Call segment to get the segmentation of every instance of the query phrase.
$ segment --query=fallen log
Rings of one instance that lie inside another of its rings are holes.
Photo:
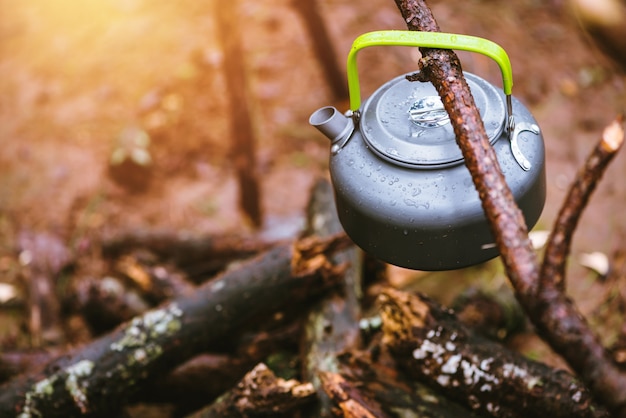
[[[355,399],[365,399],[367,403],[366,407],[372,410],[378,405],[378,409],[389,416],[400,417],[441,418],[455,418],[459,417],[474,418],[478,416],[469,409],[446,397],[441,393],[430,387],[405,375],[398,367],[386,346],[381,344],[382,336],[379,323],[380,317],[373,317],[368,320],[377,330],[366,350],[354,350],[342,357],[342,365],[341,374],[349,381],[353,382],[352,389],[344,391]]]
[[[267,359],[274,354],[285,352],[296,353],[298,340],[301,335],[302,327],[302,318],[298,317],[286,325],[273,330],[256,332],[251,336],[247,334],[217,352],[202,354],[183,364],[167,375],[146,385],[130,402],[135,403],[164,403],[171,404],[174,409],[174,416],[183,416],[211,404],[216,398],[234,387],[241,378],[258,363],[265,362],[271,366],[271,361]]]
[[[0,416],[37,417],[44,411],[47,417],[88,416],[103,415],[118,408],[146,382],[167,372],[221,340],[234,336],[244,326],[263,319],[291,303],[300,304],[336,284],[344,269],[328,261],[329,252],[344,249],[350,242],[342,235],[322,242],[314,239],[301,240],[292,245],[279,246],[198,288],[194,294],[176,299],[158,308],[147,312],[67,356],[49,364],[44,372],[37,375],[16,378],[0,388]]]
[[[493,342],[473,335],[459,323],[452,312],[443,308],[422,295],[414,295],[387,288],[380,297],[383,322],[384,341],[400,367],[413,377],[436,388],[447,396],[482,414],[497,417],[508,417],[544,416],[569,418],[576,417],[608,417],[606,410],[595,403],[589,391],[578,379],[567,372],[553,369],[543,364],[532,361]]]

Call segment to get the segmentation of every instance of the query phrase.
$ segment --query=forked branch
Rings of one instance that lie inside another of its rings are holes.
[[[583,169],[574,185],[552,236],[548,257],[541,269],[532,248],[524,220],[500,169],[494,150],[490,146],[482,121],[463,75],[459,59],[453,51],[423,48],[419,79],[431,82],[437,90],[450,117],[456,136],[493,233],[508,276],[516,292],[516,296],[543,338],[567,361],[597,397],[619,416],[626,416],[626,373],[618,369],[573,303],[564,292],[564,261],[568,255],[571,232],[567,229],[574,227],[595,184],[602,174],[611,157],[620,147],[624,135],[619,120],[611,126]],[[439,31],[438,26],[425,0],[394,0],[410,30]]]

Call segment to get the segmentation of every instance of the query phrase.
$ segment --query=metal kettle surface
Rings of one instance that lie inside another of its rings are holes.
[[[409,82],[403,74],[385,83],[361,105],[356,62],[356,53],[367,46],[398,45],[464,49],[483,53],[495,59],[502,68],[504,91],[473,74],[464,73],[504,175],[530,229],[538,219],[545,203],[545,151],[540,130],[530,112],[517,100],[511,96],[512,78],[508,57],[498,45],[484,39],[453,34],[400,31],[382,31],[365,34],[355,40],[348,59],[348,76],[351,104],[351,110],[343,114],[333,107],[323,107],[311,115],[310,123],[331,139],[330,170],[340,222],[351,239],[364,250],[384,261],[403,267],[421,270],[450,270],[480,263],[499,255],[478,195],[465,165],[447,114],[434,88],[430,83]]]

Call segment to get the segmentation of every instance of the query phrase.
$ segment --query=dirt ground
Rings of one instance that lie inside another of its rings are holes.
[[[288,0],[239,1],[240,19],[244,40],[249,105],[253,111],[262,187],[263,228],[257,232],[237,209],[237,186],[229,148],[231,135],[227,102],[221,65],[224,59],[216,40],[213,2],[179,1],[112,0],[104,2],[69,0],[0,0],[0,282],[20,286],[17,236],[22,230],[51,231],[61,236],[72,250],[82,251],[92,238],[122,230],[161,227],[201,234],[237,232],[274,239],[294,237],[303,225],[308,189],[316,177],[326,175],[329,143],[307,123],[310,112],[333,101],[300,19]],[[509,1],[433,1],[431,6],[442,30],[486,37],[502,45],[509,52],[514,74],[514,94],[529,107],[542,128],[547,150],[548,201],[536,229],[549,230],[571,180],[607,124],[626,108],[626,82],[588,42],[563,3],[531,0]],[[578,262],[581,253],[601,252],[612,258],[626,251],[626,153],[622,152],[614,161],[586,211],[576,233],[568,279],[570,293],[610,344],[623,320],[620,312],[604,309],[615,283],[606,283]],[[406,28],[393,0],[358,2],[327,0],[320,3],[341,64],[354,38],[365,31]],[[497,260],[480,267],[453,272],[427,274],[393,269],[394,278],[446,301],[470,285],[501,286],[506,282]],[[363,51],[360,66],[363,89],[368,92],[392,77],[415,69],[416,54],[407,48],[390,48]],[[129,148],[128,136],[149,136],[149,183],[130,191],[109,169],[109,162],[116,150]],[[500,86],[498,67],[483,56],[460,53],[464,68]],[[548,350],[531,338],[517,342],[531,356],[550,359]],[[4,333],[16,332],[14,326],[5,326]]]

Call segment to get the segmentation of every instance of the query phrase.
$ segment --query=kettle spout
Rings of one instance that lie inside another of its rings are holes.
[[[309,118],[309,123],[330,139],[333,144],[340,142],[344,144],[354,131],[355,127],[353,119],[342,114],[333,106],[326,106],[315,111]]]

